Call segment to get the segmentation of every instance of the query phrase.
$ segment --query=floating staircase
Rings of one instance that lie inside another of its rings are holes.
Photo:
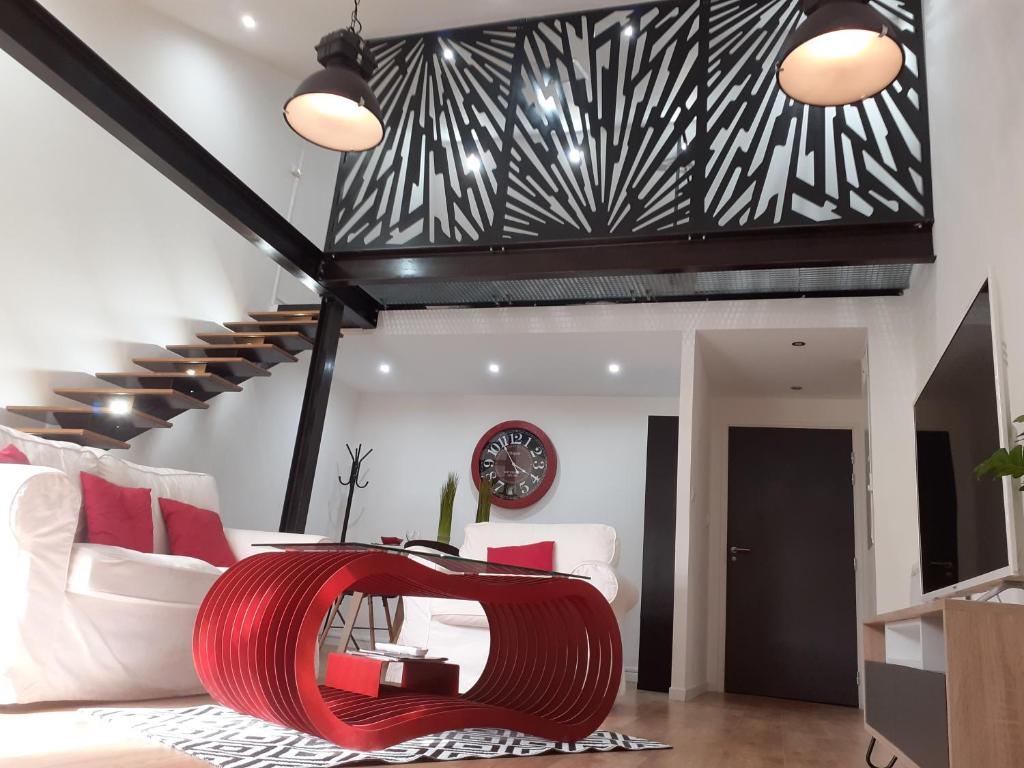
[[[170,420],[186,411],[207,409],[209,400],[223,393],[241,391],[243,383],[252,378],[270,376],[273,365],[298,361],[297,354],[314,346],[319,309],[300,307],[250,313],[250,320],[225,323],[226,330],[196,334],[201,343],[166,346],[174,356],[133,358],[133,362],[140,370],[96,373],[96,377],[110,386],[55,388],[54,393],[77,404],[46,406],[7,406],[8,411],[40,422],[43,426],[21,428],[22,432],[40,437],[102,449],[129,448],[129,440],[151,429],[172,427]]]

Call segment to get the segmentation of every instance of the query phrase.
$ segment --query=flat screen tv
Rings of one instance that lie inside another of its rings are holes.
[[[1005,401],[1001,395],[1002,371],[997,367],[990,296],[987,282],[975,299],[916,402],[915,413],[922,591],[928,596],[936,596],[1016,572],[1018,547],[1014,535],[1014,492],[1008,482],[976,478],[973,469],[1000,446],[1007,447],[1006,418],[1000,405]]]

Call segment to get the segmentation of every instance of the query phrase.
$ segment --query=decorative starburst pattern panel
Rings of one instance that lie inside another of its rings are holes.
[[[777,86],[774,66],[786,36],[804,17],[795,0],[708,0],[708,53],[706,111],[707,148],[705,209],[708,230],[742,227],[864,221],[880,222],[921,220],[930,215],[925,104],[919,0],[872,0],[871,5],[888,17],[905,42],[906,66],[896,83],[877,97],[843,108],[813,108],[793,102]]]
[[[821,109],[798,105],[778,90],[773,67],[786,34],[802,19],[800,0],[680,0],[375,42],[380,67],[372,83],[385,111],[386,140],[375,150],[342,158],[327,249],[340,251],[387,248],[682,234],[813,224],[922,221],[931,217],[925,90],[919,0],[870,0],[893,24],[905,42],[908,63],[898,81],[878,97],[845,108]]]

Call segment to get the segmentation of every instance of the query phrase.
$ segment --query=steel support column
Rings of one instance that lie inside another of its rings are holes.
[[[335,299],[324,297],[320,309],[316,336],[305,389],[279,531],[302,533],[305,529],[333,376],[345,307]]]

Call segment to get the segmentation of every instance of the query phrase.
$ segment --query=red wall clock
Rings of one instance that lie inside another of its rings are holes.
[[[555,478],[557,467],[557,455],[549,437],[537,426],[525,421],[505,421],[488,430],[480,439],[473,453],[471,473],[477,488],[484,477],[492,482],[492,504],[509,509],[521,509],[536,503],[548,492]]]

